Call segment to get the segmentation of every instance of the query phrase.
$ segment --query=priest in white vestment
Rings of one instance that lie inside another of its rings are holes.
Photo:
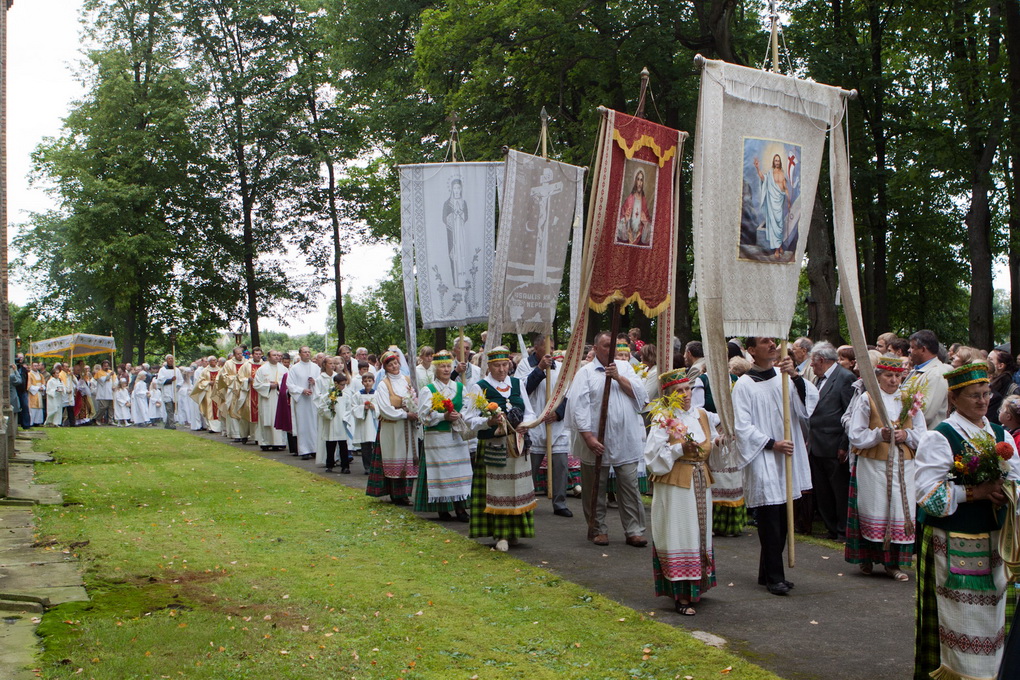
[[[61,369],[61,364],[57,363],[53,367],[51,375],[46,384],[46,397],[47,415],[45,421],[45,425],[60,426],[63,420],[65,401],[65,386],[63,381],[59,377]]]
[[[286,446],[286,433],[274,427],[275,419],[280,393],[280,385],[287,371],[280,362],[281,353],[276,350],[270,350],[267,363],[263,364],[256,372],[253,379],[253,387],[259,396],[258,403],[259,418],[257,429],[257,438],[263,450],[283,450]]]
[[[147,373],[141,370],[136,376],[132,392],[131,415],[132,421],[136,426],[141,427],[148,426],[150,422],[149,401],[149,391],[146,383]]]
[[[316,454],[319,438],[318,415],[314,399],[316,381],[320,374],[320,368],[311,361],[311,349],[305,345],[299,349],[299,361],[291,366],[288,373],[287,386],[292,408],[292,426],[297,439],[299,456],[303,460],[309,460]]]
[[[785,578],[782,553],[787,540],[785,455],[793,456],[793,499],[800,498],[802,492],[812,488],[809,463],[801,424],[809,419],[818,401],[818,389],[800,375],[792,358],[787,357],[779,361],[779,352],[773,338],[751,337],[747,339],[747,350],[753,361],[753,367],[737,380],[732,393],[736,434],[735,464],[743,473],[745,499],[748,507],[756,508],[761,554],[758,581],[774,595],[786,595],[792,586]],[[781,372],[790,376],[789,398],[791,418],[791,440],[784,440]]]

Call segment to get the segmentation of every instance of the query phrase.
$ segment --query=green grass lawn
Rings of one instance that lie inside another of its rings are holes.
[[[56,538],[62,546],[87,540],[88,545],[78,550],[92,602],[61,605],[46,613],[39,629],[45,650],[39,666],[46,678],[262,678],[656,678],[776,678],[772,674],[592,592],[327,479],[185,433],[157,430],[81,428],[49,431],[40,448],[53,448],[57,463],[37,466],[38,482],[59,484],[66,504],[37,509],[40,539]]]

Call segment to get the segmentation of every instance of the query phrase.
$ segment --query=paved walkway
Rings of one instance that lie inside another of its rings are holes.
[[[677,616],[670,600],[654,597],[650,547],[642,549],[627,546],[614,510],[610,510],[610,545],[600,548],[587,541],[580,499],[568,499],[574,518],[554,516],[549,499],[541,499],[535,513],[536,538],[525,540],[508,555],[553,572],[646,614],[709,639],[713,636],[724,639],[726,648],[789,680],[854,680],[862,678],[910,678],[913,670],[914,582],[900,583],[880,575],[865,577],[843,560],[841,551],[802,542],[797,542],[797,567],[786,572],[796,588],[789,596],[773,596],[757,585],[758,547],[757,534],[748,530],[741,537],[717,539],[715,546],[718,585],[702,598],[695,617]],[[364,490],[367,479],[358,457],[352,465],[353,475],[325,474],[322,468],[284,452],[262,452],[255,446],[240,447],[263,457],[329,477],[339,483]],[[441,523],[432,513],[419,515],[466,536],[467,525],[454,521]],[[223,436],[197,432],[201,436],[227,443]]]
[[[45,608],[67,602],[88,600],[88,596],[83,586],[80,567],[70,547],[47,541],[38,542],[35,533],[34,504],[50,505],[62,503],[62,497],[54,486],[34,484],[34,463],[53,460],[47,454],[32,451],[32,443],[42,435],[34,432],[19,436],[16,445],[16,456],[10,459],[8,496],[0,501],[0,612],[0,679],[19,680],[38,677],[34,670],[39,640],[34,633]]]

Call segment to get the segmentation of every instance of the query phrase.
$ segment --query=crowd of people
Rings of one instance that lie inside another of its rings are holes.
[[[412,361],[396,346],[378,355],[343,345],[338,354],[235,348],[228,357],[205,357],[179,368],[170,354],[159,367],[122,365],[25,365],[20,354],[11,381],[20,399],[22,426],[94,424],[177,427],[218,432],[232,441],[312,459],[330,473],[350,474],[358,456],[369,495],[468,524],[470,537],[491,538],[499,552],[535,535],[533,511],[548,484],[554,516],[572,517],[566,495],[579,490],[592,543],[609,545],[608,508],[618,508],[624,543],[640,549],[648,545],[644,495],[651,495],[652,563],[655,594],[671,598],[679,615],[694,616],[694,605],[717,583],[713,540],[741,535],[748,524],[756,526],[760,544],[759,583],[770,594],[785,596],[795,587],[785,576],[783,553],[787,541],[786,458],[790,456],[796,532],[816,531],[845,544],[845,559],[866,575],[883,574],[899,583],[911,580],[906,568],[916,566],[918,614],[915,676],[946,678],[993,678],[1002,655],[1013,600],[998,543],[1013,481],[1020,478],[1020,373],[1010,351],[941,345],[933,332],[921,330],[904,339],[886,332],[868,352],[880,390],[867,390],[852,348],[798,338],[784,357],[773,338],[731,339],[728,346],[729,385],[712,386],[701,342],[673,343],[671,366],[657,366],[657,350],[634,330],[614,338],[608,331],[596,335],[559,406],[539,421],[565,358],[541,335],[519,354],[503,346],[475,353],[471,338],[458,337],[451,351],[423,347]],[[736,437],[724,438],[712,390],[730,389]],[[975,478],[973,459],[990,454],[999,473]],[[788,382],[789,427],[784,426],[784,380]]]

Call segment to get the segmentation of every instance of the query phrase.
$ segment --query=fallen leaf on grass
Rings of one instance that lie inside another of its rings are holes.
[[[577,642],[573,643],[573,645],[575,648],[579,648],[581,647],[581,643],[580,642]]]
[[[813,620],[809,622],[813,625],[818,625],[818,622],[814,620]]]
[[[625,622],[626,620],[626,618],[619,618],[618,621],[621,622]]]
[[[719,672],[722,674],[727,674],[731,672],[733,667],[729,666]]]

